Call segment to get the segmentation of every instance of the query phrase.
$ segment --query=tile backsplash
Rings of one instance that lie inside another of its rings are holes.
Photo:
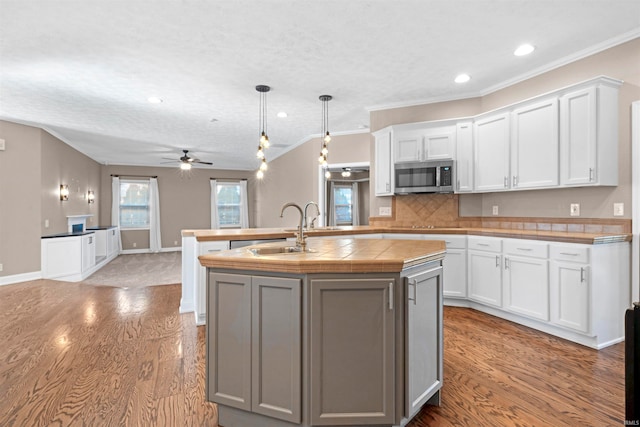
[[[392,217],[371,217],[369,221],[371,226],[396,227],[429,226],[440,227],[511,229],[550,231],[580,233],[597,233],[626,234],[631,233],[631,219],[593,218],[561,218],[539,217],[459,217],[459,203],[457,194],[417,194],[413,195],[394,196],[392,200]]]

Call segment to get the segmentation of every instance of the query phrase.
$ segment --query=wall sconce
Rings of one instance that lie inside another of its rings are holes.
[[[94,191],[90,190],[88,190],[87,199],[89,204],[93,204],[95,200],[95,196]]]
[[[69,186],[67,185],[60,185],[60,200],[63,201],[67,201],[69,197]]]

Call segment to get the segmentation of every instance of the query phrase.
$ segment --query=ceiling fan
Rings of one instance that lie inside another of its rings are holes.
[[[202,161],[196,158],[192,157],[188,155],[188,150],[182,150],[184,154],[178,160],[166,158],[162,158],[174,162],[180,162],[180,168],[183,170],[190,170],[193,163],[196,163],[208,165],[212,165],[211,162]],[[163,163],[169,163],[168,161]]]

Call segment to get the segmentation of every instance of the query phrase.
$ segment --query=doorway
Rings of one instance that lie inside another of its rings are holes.
[[[369,179],[369,163],[346,163],[344,164],[331,164],[325,168],[319,167],[319,181],[320,221],[318,225],[323,226],[347,226],[368,225],[370,192]]]

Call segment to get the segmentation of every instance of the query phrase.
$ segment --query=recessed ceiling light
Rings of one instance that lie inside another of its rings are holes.
[[[531,53],[535,50],[535,47],[529,44],[522,44],[524,45],[520,45],[514,52],[514,56],[523,56],[527,55]]]
[[[279,112],[277,114],[278,119],[279,118],[284,118],[288,117],[287,113],[283,111]]]
[[[147,98],[148,102],[154,104],[159,104],[163,102],[163,101],[161,98],[154,96]]]
[[[470,80],[470,76],[467,74],[461,74],[457,76],[454,81],[457,83],[465,83],[469,81]]]

